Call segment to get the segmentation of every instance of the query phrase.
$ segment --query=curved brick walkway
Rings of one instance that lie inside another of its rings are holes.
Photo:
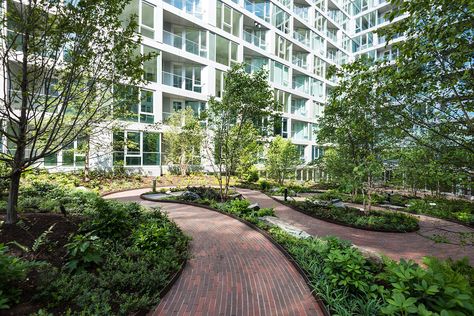
[[[139,195],[150,189],[130,191],[109,195],[105,198],[139,202],[147,206],[161,206],[186,234],[192,236],[191,249],[192,257],[188,262],[180,277],[152,314],[155,315],[305,315],[323,315],[323,314],[302,277],[284,255],[268,240],[261,234],[242,223],[225,215],[202,208],[178,204],[158,203],[140,200]]]
[[[361,248],[377,252],[382,253],[394,259],[406,258],[421,262],[422,256],[435,256],[441,258],[447,258],[449,257],[458,259],[467,256],[472,264],[474,264],[474,246],[471,245],[463,246],[441,243],[436,243],[425,236],[432,236],[436,234],[442,235],[447,232],[467,232],[474,233],[474,229],[461,225],[446,221],[425,216],[420,216],[420,231],[412,233],[388,233],[367,231],[334,224],[317,219],[296,211],[274,200],[261,192],[252,190],[239,188],[238,191],[253,203],[257,202],[262,207],[272,207],[278,217],[314,236],[322,236],[333,235],[349,241]]]

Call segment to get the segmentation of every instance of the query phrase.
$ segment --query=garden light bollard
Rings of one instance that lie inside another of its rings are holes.
[[[289,189],[285,188],[284,193],[284,201],[287,201],[288,194],[288,190]]]
[[[155,194],[156,190],[156,181],[157,183],[156,179],[153,179],[152,184],[152,192],[154,192]]]

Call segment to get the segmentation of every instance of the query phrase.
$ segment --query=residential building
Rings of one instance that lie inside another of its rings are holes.
[[[138,15],[139,31],[143,37],[142,52],[158,52],[159,56],[144,64],[148,84],[140,88],[141,102],[132,108],[136,115],[129,118],[125,130],[100,137],[105,144],[120,143],[107,149],[95,148],[90,158],[93,165],[107,167],[119,163],[128,169],[139,170],[147,174],[158,175],[166,171],[160,134],[166,127],[166,119],[174,112],[190,106],[197,114],[204,110],[209,96],[222,96],[225,73],[233,63],[246,62],[248,73],[264,68],[268,71],[270,84],[275,93],[275,98],[283,104],[282,125],[275,129],[275,134],[292,140],[298,147],[302,160],[307,163],[319,157],[323,151],[315,136],[318,118],[324,114],[324,105],[328,95],[338,82],[327,76],[327,68],[331,65],[341,65],[363,54],[378,58],[393,58],[397,53],[373,32],[379,27],[387,24],[385,14],[390,11],[391,5],[383,0],[147,0],[133,0],[124,13]],[[84,165],[84,156],[76,152],[82,140],[78,140],[67,149],[44,161],[44,166],[56,170],[79,168]],[[131,141],[137,145],[132,148],[126,145]],[[158,124],[159,128],[150,128]]]

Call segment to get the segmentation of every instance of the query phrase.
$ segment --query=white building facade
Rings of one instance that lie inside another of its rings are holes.
[[[283,115],[281,127],[275,130],[275,134],[290,139],[297,146],[302,158],[307,164],[320,156],[324,149],[316,142],[317,120],[324,112],[324,105],[328,95],[337,82],[325,75],[329,65],[341,65],[361,54],[366,54],[374,58],[392,58],[397,54],[385,42],[374,33],[375,29],[388,23],[384,17],[392,7],[384,0],[150,0],[133,0],[124,14],[137,14],[142,41],[142,52],[159,52],[158,57],[145,63],[146,79],[150,82],[140,89],[141,101],[132,110],[136,113],[127,122],[123,131],[101,136],[97,142],[105,145],[91,148],[90,165],[106,168],[118,163],[129,169],[151,175],[160,175],[166,170],[160,132],[165,128],[166,119],[174,112],[190,106],[197,114],[204,110],[210,96],[220,96],[223,90],[224,74],[233,63],[247,62],[248,73],[264,67],[269,72],[269,83],[274,90],[276,99],[283,104]],[[79,153],[80,143],[79,139],[67,149],[44,161],[44,166],[52,170],[65,170],[81,168],[84,163],[84,156]],[[114,140],[126,140],[121,146],[110,146]],[[127,139],[139,145],[132,148],[126,148]]]

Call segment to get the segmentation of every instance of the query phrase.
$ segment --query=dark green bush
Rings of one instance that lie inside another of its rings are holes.
[[[68,264],[61,269],[50,267],[42,272],[42,281],[38,293],[38,300],[49,302],[49,309],[65,305],[81,315],[110,315],[114,314],[125,315],[148,311],[158,304],[160,292],[187,257],[187,249],[188,239],[168,217],[157,209],[146,211],[137,204],[101,200],[96,204],[97,210],[81,227],[82,234],[76,234],[68,245]]]
[[[18,286],[18,284],[25,281],[28,273],[32,268],[38,265],[37,263],[24,260],[7,254],[8,250],[8,247],[0,243],[0,309],[5,309],[18,302],[21,291]]]
[[[142,211],[140,205],[136,203],[123,203],[116,201],[99,199],[97,202],[96,207],[96,212],[92,214],[90,220],[83,223],[81,226],[80,230],[84,232],[94,232],[98,237],[108,239],[116,240],[127,237],[131,234],[133,229],[137,226]]]
[[[351,208],[344,209],[331,206],[323,206],[314,204],[312,201],[304,201],[300,202],[292,201],[287,203],[289,203],[303,212],[314,217],[338,222],[360,228],[364,228],[391,231],[395,231],[404,232],[416,230],[418,227],[418,220],[414,217],[400,212],[382,211],[376,211],[364,212],[357,209]]]

